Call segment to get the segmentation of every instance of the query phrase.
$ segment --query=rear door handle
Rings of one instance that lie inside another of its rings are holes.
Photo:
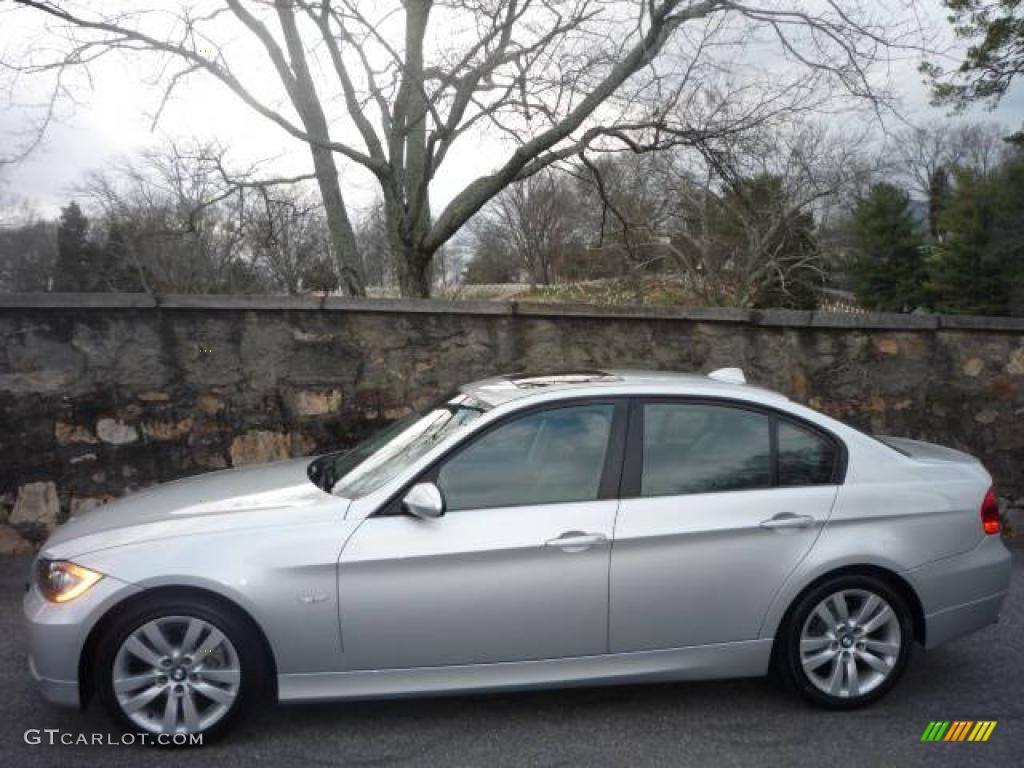
[[[546,541],[545,545],[549,547],[556,547],[568,552],[579,552],[584,551],[599,543],[606,541],[606,536],[602,534],[592,533],[588,533],[577,531],[568,531],[555,538]]]
[[[761,527],[767,529],[799,529],[809,527],[815,522],[815,518],[809,515],[798,515],[791,513],[785,512],[776,515],[766,520],[759,522]]]

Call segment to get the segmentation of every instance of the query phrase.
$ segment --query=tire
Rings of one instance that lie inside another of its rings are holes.
[[[913,650],[913,623],[907,602],[899,592],[880,579],[864,575],[846,575],[828,579],[799,597],[788,613],[777,639],[775,661],[779,674],[810,702],[825,708],[843,710],[866,706],[885,696],[902,676]],[[842,616],[843,605],[847,616]]]
[[[94,678],[99,699],[125,732],[149,734],[144,743],[162,746],[195,746],[189,734],[202,734],[201,743],[209,743],[224,734],[239,715],[260,698],[265,688],[268,662],[255,628],[245,615],[208,596],[167,594],[131,604],[115,616],[100,636],[94,661]]]

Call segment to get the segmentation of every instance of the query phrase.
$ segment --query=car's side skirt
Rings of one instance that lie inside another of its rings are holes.
[[[364,670],[330,673],[282,674],[278,676],[278,692],[280,701],[335,700],[446,694],[450,693],[524,690],[536,688],[710,679],[766,675],[770,659],[772,639],[746,641],[706,645],[685,648],[568,658],[454,666]]]

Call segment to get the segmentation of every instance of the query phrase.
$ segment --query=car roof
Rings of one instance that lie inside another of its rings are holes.
[[[487,378],[464,385],[459,390],[492,407],[542,393],[640,395],[652,396],[665,395],[696,395],[724,397],[749,400],[789,400],[786,396],[774,391],[742,383],[734,383],[730,375],[743,374],[735,369],[730,369],[729,381],[713,378],[718,372],[707,375],[666,371],[622,369],[583,369],[536,374],[513,373]]]

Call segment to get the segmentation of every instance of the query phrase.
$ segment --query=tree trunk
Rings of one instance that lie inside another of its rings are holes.
[[[424,42],[433,0],[412,0],[406,3],[405,58],[401,83],[395,99],[392,132],[389,144],[390,160],[396,171],[398,185],[385,207],[393,256],[397,259],[401,296],[429,298],[431,290],[431,265],[436,246],[428,250],[422,246],[430,230],[429,172],[426,140],[427,110],[424,71]]]
[[[404,297],[417,298],[429,298],[431,294],[431,270],[433,254],[410,242],[401,233],[401,222],[388,221],[389,247],[397,269],[400,295]]]
[[[284,83],[290,99],[312,140],[310,146],[316,178],[321,192],[332,246],[338,269],[340,286],[346,294],[365,297],[365,286],[360,267],[358,246],[341,191],[333,151],[325,146],[330,138],[328,123],[309,68],[291,3],[277,3],[276,5],[290,60],[290,67],[272,40],[265,43]],[[259,35],[267,30],[251,18],[246,11],[240,10],[240,3],[228,0],[234,11]]]
[[[401,206],[390,205],[386,202],[385,207],[388,238],[388,245],[397,273],[400,296],[412,298],[429,298],[431,294],[431,268],[433,253],[427,252],[417,245],[415,237],[410,237],[405,230]]]
[[[403,205],[385,195],[384,207],[387,244],[396,268],[400,293],[402,297],[421,298],[429,298],[431,291],[431,267],[434,253],[421,247],[424,226],[416,227],[409,233]]]
[[[317,180],[323,201],[332,248],[338,269],[340,286],[346,294],[354,296],[366,296],[365,287],[357,260],[358,256],[358,248],[353,230],[341,192],[333,153],[329,150],[314,145],[311,150]]]
[[[431,294],[431,276],[432,254],[409,250],[401,254],[399,265],[399,285],[402,297],[423,298],[429,298]]]

